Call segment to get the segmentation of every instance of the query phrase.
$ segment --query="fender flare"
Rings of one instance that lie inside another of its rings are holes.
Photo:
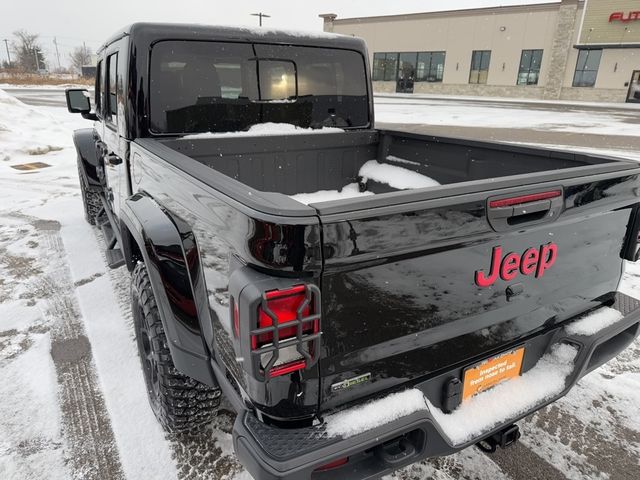
[[[211,324],[207,297],[197,245],[188,225],[184,222],[174,218],[149,196],[138,192],[123,202],[120,212],[122,247],[128,268],[132,271],[136,261],[142,260],[146,264],[162,323],[167,337],[169,347],[176,369],[187,376],[213,387],[218,387],[211,365],[211,355],[207,346],[207,339],[212,341],[213,331],[205,327]],[[141,258],[136,259],[136,246]]]
[[[85,186],[89,188],[101,186],[97,173],[97,169],[100,164],[100,159],[97,152],[96,145],[96,131],[92,128],[88,128],[73,131],[73,140],[77,151],[81,174],[81,180],[85,182]]]

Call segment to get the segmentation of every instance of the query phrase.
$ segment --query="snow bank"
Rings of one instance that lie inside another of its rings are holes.
[[[370,402],[362,406],[331,415],[326,418],[326,430],[329,437],[338,436],[346,438],[380,426],[420,410],[424,410],[428,407],[421,391],[416,389],[410,389],[402,392],[391,394],[384,398]]]
[[[250,136],[264,136],[277,135],[300,134],[335,133],[345,132],[344,130],[336,127],[325,127],[318,129],[298,127],[292,124],[267,122],[268,123],[257,124],[250,127],[248,131],[222,132],[209,132],[185,135],[181,138],[187,139],[220,138],[239,137]]]
[[[68,129],[50,115],[46,114],[42,108],[36,109],[24,104],[4,91],[0,89],[0,161],[8,161],[21,156],[35,157],[28,161],[37,161],[39,156],[52,152],[59,151],[68,146],[72,146],[72,138]]]
[[[565,387],[566,380],[573,370],[575,358],[578,352],[575,347],[564,344],[554,345],[549,353],[543,356],[533,368],[519,377],[500,384],[489,390],[480,394],[465,402],[454,413],[446,414],[431,404],[418,389],[406,390],[369,403],[363,406],[347,410],[326,417],[328,436],[336,436],[349,437],[380,426],[420,410],[428,410],[446,435],[454,445],[460,445],[486,432],[500,423],[524,413],[538,404],[560,393]]]
[[[434,418],[454,445],[462,444],[487,431],[508,419],[522,414],[536,405],[557,395],[564,389],[567,377],[571,374],[578,351],[575,347],[563,344],[553,346],[550,352],[543,356],[533,368],[519,377],[500,384],[491,389],[476,396],[464,403],[454,413],[446,414],[429,403],[429,409]]]
[[[575,335],[590,336],[614,324],[623,318],[623,314],[615,309],[608,307],[603,307],[581,317],[565,327],[565,331],[570,335]]]
[[[360,192],[359,187],[357,183],[347,184],[342,190],[324,190],[311,193],[302,193],[290,196],[290,198],[307,205],[315,203],[325,202],[335,200],[340,200],[358,197],[373,195],[373,192]]]
[[[440,183],[431,178],[408,169],[392,165],[379,163],[375,160],[370,160],[363,165],[359,171],[359,175],[365,180],[372,180],[381,183],[387,184],[393,188],[402,189],[415,189],[439,186]]]

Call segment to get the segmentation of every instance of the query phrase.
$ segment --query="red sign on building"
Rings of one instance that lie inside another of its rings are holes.
[[[624,12],[615,12],[610,15],[609,20],[609,24],[615,21],[619,21],[625,23],[640,20],[640,11],[634,11],[626,13]]]

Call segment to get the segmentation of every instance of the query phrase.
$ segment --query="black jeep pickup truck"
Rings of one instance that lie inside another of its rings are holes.
[[[74,133],[86,220],[103,228],[110,267],[128,267],[136,334],[152,410],[168,431],[193,429],[211,420],[223,393],[237,412],[233,435],[236,454],[254,478],[375,478],[423,458],[446,455],[480,442],[488,448],[510,444],[520,436],[514,423],[565,394],[583,376],[619,353],[635,339],[640,327],[640,302],[617,292],[625,260],[636,261],[640,223],[640,168],[636,163],[608,157],[375,129],[367,49],[362,39],[338,35],[149,23],[132,25],[111,38],[99,51],[93,110],[87,90],[67,90],[68,109],[96,123]],[[478,402],[499,402],[503,416],[473,417]]]

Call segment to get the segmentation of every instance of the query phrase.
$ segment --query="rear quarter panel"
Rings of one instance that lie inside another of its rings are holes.
[[[215,361],[226,367],[238,383],[259,406],[273,407],[290,396],[289,384],[277,378],[262,384],[246,376],[235,356],[231,338],[232,333],[229,303],[229,277],[235,269],[248,265],[274,276],[286,276],[308,275],[311,281],[318,282],[321,267],[319,223],[317,217],[288,218],[259,214],[233,199],[222,194],[200,181],[142,148],[134,142],[132,146],[132,188],[134,193],[140,192],[150,196],[183,230],[187,224],[194,236],[203,278],[205,297],[197,298],[200,325],[208,348],[216,357]],[[316,411],[319,391],[317,368],[305,372],[303,402],[297,402],[302,411]]]

